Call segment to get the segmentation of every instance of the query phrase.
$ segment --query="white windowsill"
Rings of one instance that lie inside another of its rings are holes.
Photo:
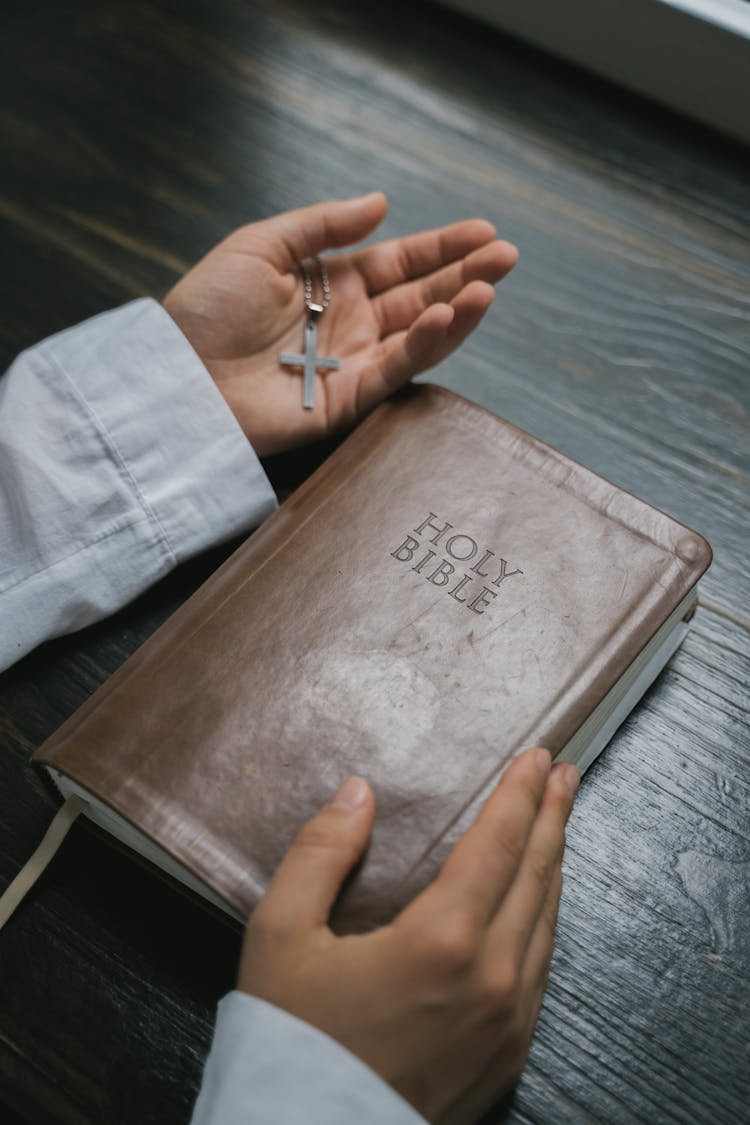
[[[569,0],[564,4],[554,0],[438,0],[445,5],[482,20],[510,34],[661,103],[744,142],[750,142],[750,114],[747,109],[750,68],[750,5],[744,0]]]

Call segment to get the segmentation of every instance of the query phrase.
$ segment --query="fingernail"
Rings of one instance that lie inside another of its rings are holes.
[[[359,777],[351,777],[341,785],[330,802],[330,807],[335,808],[352,810],[361,806],[366,800],[369,788],[367,782]]]
[[[564,782],[572,794],[575,794],[580,784],[581,776],[579,771],[573,764],[567,763],[560,766]]]
[[[550,769],[551,763],[551,756],[549,750],[542,748],[535,750],[534,760],[539,772],[543,779],[546,779]]]

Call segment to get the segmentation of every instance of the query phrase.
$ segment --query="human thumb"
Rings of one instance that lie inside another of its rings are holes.
[[[263,911],[277,933],[314,929],[326,925],[333,905],[344,880],[363,853],[370,839],[375,813],[375,797],[366,780],[352,776],[339,788],[330,801],[315,817],[303,826],[273,877],[263,902]]]
[[[387,209],[387,200],[383,192],[374,192],[367,195],[350,199],[325,201],[284,213],[258,224],[258,229],[266,228],[268,242],[278,245],[278,265],[284,269],[294,268],[298,262],[327,250],[347,246],[366,237],[382,222]]]

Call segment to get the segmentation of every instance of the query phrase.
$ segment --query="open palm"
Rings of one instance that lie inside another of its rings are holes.
[[[302,377],[298,370],[280,366],[280,353],[302,351],[306,314],[299,262],[330,249],[345,246],[366,237],[383,219],[388,203],[381,192],[358,199],[323,203],[293,211],[237,229],[182,278],[163,301],[166,308],[204,362],[257,453],[262,456],[292,448],[354,424],[386,396],[454,350],[479,322],[493,300],[493,286],[514,266],[518,253],[511,244],[497,240],[491,223],[473,219],[327,258],[332,303],[319,320],[318,354],[340,359],[340,369],[317,374],[314,409],[302,409]]]

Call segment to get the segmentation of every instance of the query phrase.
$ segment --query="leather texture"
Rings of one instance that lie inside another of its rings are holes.
[[[513,754],[535,743],[558,753],[708,566],[712,552],[702,537],[513,426],[448,390],[422,383],[383,403],[227,561],[34,755],[37,764],[54,766],[116,809],[243,914],[254,906],[299,826],[322,806],[342,780],[355,773],[369,778],[378,799],[377,825],[366,859],[338,902],[334,922],[339,931],[366,930],[387,920],[433,877],[455,838],[466,828]]]

